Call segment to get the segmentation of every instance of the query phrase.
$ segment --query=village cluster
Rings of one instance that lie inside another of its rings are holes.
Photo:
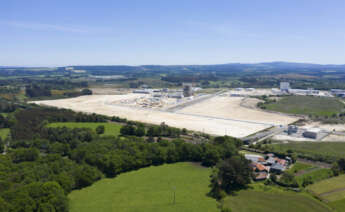
[[[284,158],[280,158],[276,156],[272,153],[267,154],[263,156],[250,154],[245,154],[245,158],[250,161],[251,161],[250,167],[252,167],[254,175],[254,180],[258,180],[256,181],[268,179],[270,175],[270,173],[280,174],[282,173],[289,168],[292,163],[292,159],[291,158],[287,156]]]

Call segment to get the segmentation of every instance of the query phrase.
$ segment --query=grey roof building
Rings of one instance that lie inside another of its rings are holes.
[[[280,173],[284,171],[285,171],[286,167],[279,163],[276,163],[272,165],[270,169],[271,172]]]

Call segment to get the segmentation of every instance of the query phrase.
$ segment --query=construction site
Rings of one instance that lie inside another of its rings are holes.
[[[271,138],[279,140],[297,140],[306,141],[325,140],[329,136],[343,136],[342,131],[336,135],[330,130],[311,126],[294,129],[291,125],[302,117],[280,113],[265,111],[258,108],[257,103],[261,101],[255,96],[272,95],[276,95],[277,89],[256,89],[252,88],[220,89],[213,92],[203,93],[201,88],[196,88],[186,82],[181,88],[169,89],[165,88],[157,89],[153,89],[145,87],[138,89],[121,89],[121,93],[109,95],[100,94],[66,99],[39,101],[33,103],[44,105],[70,109],[83,112],[92,113],[97,113],[110,116],[117,116],[131,120],[139,121],[147,123],[158,124],[164,122],[171,126],[216,135],[227,135],[239,138],[254,138],[257,140]],[[340,139],[345,141],[345,137]]]

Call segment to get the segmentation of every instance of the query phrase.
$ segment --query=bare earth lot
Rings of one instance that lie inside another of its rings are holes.
[[[142,94],[128,94],[124,95],[98,95],[84,96],[67,99],[39,101],[33,103],[44,105],[70,109],[77,111],[102,114],[112,116],[117,116],[129,119],[148,123],[157,124],[164,122],[171,126],[218,135],[228,135],[236,137],[244,137],[274,125],[287,124],[297,120],[293,117],[265,112],[241,106],[241,101],[244,97],[215,97],[182,109],[175,113],[149,109],[145,109],[132,106],[127,106],[113,103],[120,100],[124,100],[136,98],[142,96]]]
[[[297,118],[278,114],[261,111],[254,109],[249,109],[251,108],[241,106],[241,104],[244,99],[243,97],[224,97],[218,96],[213,98],[195,105],[187,107],[177,112],[198,115],[206,115],[216,117],[220,117],[245,121],[265,124],[278,125],[284,125],[288,124],[297,120]],[[246,105],[250,102],[248,98],[245,101]]]

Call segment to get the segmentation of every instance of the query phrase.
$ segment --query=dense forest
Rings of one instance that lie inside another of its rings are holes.
[[[94,114],[86,114],[78,113],[68,110],[40,107],[32,105],[24,109],[19,109],[10,117],[15,120],[7,123],[6,127],[10,127],[11,135],[2,145],[9,143],[6,151],[2,148],[3,153],[0,157],[0,210],[13,212],[28,211],[68,211],[68,200],[66,195],[74,189],[79,189],[90,185],[94,182],[104,177],[115,177],[121,173],[153,165],[183,161],[201,162],[205,166],[215,166],[220,160],[238,155],[238,149],[242,142],[236,139],[228,137],[218,137],[199,144],[192,144],[178,137],[186,131],[171,128],[163,123],[158,126],[146,126],[140,123],[132,122],[115,117],[107,117]],[[103,132],[101,127],[95,132],[87,128],[76,128],[72,129],[64,127],[51,128],[46,125],[51,122],[97,122],[101,124],[113,120],[117,120],[123,123],[120,137],[109,136],[105,137],[98,136]],[[0,117],[4,122],[11,118]],[[169,137],[173,139],[168,141],[164,137]],[[150,139],[158,136],[161,139]]]

